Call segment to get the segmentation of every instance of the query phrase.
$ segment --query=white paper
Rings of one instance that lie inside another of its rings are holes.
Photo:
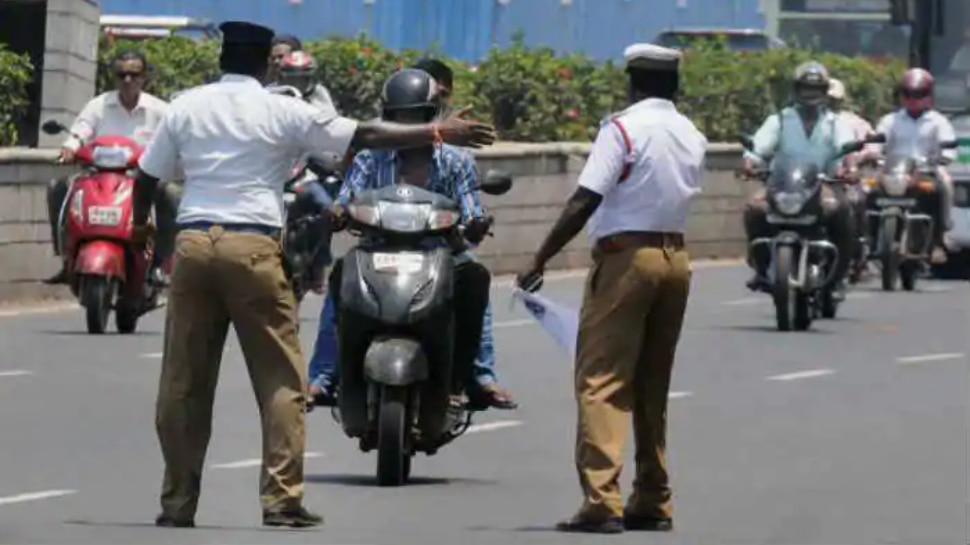
[[[575,361],[579,322],[579,315],[577,310],[569,308],[554,302],[538,294],[529,292],[516,288],[513,292],[513,300],[517,299],[521,301],[529,314],[538,321],[543,328],[564,351]]]

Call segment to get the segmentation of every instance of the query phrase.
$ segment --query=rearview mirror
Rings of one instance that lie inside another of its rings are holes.
[[[508,192],[511,188],[513,184],[513,179],[511,175],[505,172],[494,170],[489,170],[485,175],[479,184],[479,189],[485,193],[491,195],[502,195]]]
[[[739,142],[743,148],[749,151],[753,151],[754,147],[753,141],[751,137],[745,134],[741,134],[737,137]]]
[[[959,142],[955,140],[951,141],[941,142],[940,145],[941,149],[955,149],[959,147]]]
[[[867,144],[885,144],[887,140],[886,135],[882,134],[875,134],[867,137],[863,142]]]
[[[55,120],[49,120],[44,122],[41,128],[43,132],[49,135],[55,135],[66,131],[67,129],[64,125]]]

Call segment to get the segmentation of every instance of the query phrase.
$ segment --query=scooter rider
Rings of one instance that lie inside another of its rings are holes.
[[[352,192],[400,183],[423,186],[428,190],[444,194],[462,205],[462,223],[471,222],[465,236],[474,245],[484,236],[481,207],[476,191],[468,191],[477,178],[474,160],[468,153],[452,146],[444,145],[436,148],[423,148],[398,152],[364,150],[356,156],[338,200],[344,205]],[[456,335],[455,360],[461,362],[473,362],[480,345],[488,299],[488,272],[485,267],[466,256],[458,256],[455,278],[464,277],[456,282],[455,303],[461,302],[462,308],[456,308]],[[411,123],[430,120],[437,116],[438,106],[436,83],[428,73],[414,69],[405,69],[394,74],[385,83],[383,97],[383,118],[401,123]],[[312,378],[315,397],[318,405],[332,405],[339,369],[329,357]],[[494,393],[494,385],[481,383],[469,376],[468,393],[473,405],[506,408]],[[340,273],[338,261],[332,274],[325,304],[335,308],[338,294],[333,291]],[[326,328],[322,327],[316,344],[327,343]],[[472,363],[460,363],[459,368],[472,368]]]
[[[78,115],[70,129],[72,135],[63,143],[58,161],[65,163],[73,161],[77,151],[85,141],[103,135],[127,136],[145,147],[151,139],[168,106],[166,102],[144,91],[148,70],[148,62],[143,53],[136,51],[124,51],[114,58],[111,65],[114,73],[117,87],[90,100]],[[163,261],[171,254],[175,233],[175,219],[182,188],[170,182],[159,185],[155,200],[156,220],[155,256],[153,270],[157,273]],[[70,178],[59,178],[50,182],[47,193],[47,203],[51,234],[55,255],[61,256],[62,221],[62,209],[70,189]],[[68,281],[66,268],[62,260],[61,268],[56,274],[44,281],[49,284],[60,284]]]
[[[798,66],[794,72],[793,83],[794,104],[768,117],[753,138],[754,152],[745,153],[745,169],[749,174],[766,159],[781,155],[799,157],[817,164],[820,171],[832,177],[840,173],[840,161],[837,157],[842,146],[853,141],[852,129],[825,106],[831,78],[823,64],[812,61]],[[823,189],[823,214],[829,236],[838,249],[839,257],[835,270],[833,295],[838,299],[844,298],[844,279],[849,266],[852,247],[851,211],[843,190],[825,185]],[[760,269],[760,260],[755,260],[749,243],[766,233],[768,229],[767,218],[768,206],[765,189],[761,187],[745,205],[744,222],[749,245],[749,264],[756,269],[754,278],[748,282],[748,287],[754,290],[765,284],[765,271]]]
[[[876,133],[886,136],[887,142],[883,147],[883,154],[891,153],[893,149],[915,149],[928,158],[943,157],[954,161],[957,156],[957,149],[940,149],[940,143],[956,140],[955,130],[948,118],[933,108],[934,77],[927,71],[920,68],[906,70],[901,79],[899,89],[902,104],[902,108],[881,118],[876,127]],[[938,206],[927,212],[934,217],[934,247],[932,261],[936,263],[946,262],[946,255],[943,245],[944,233],[951,228],[951,209],[953,201],[953,181],[944,166],[938,164],[935,178],[938,185]]]

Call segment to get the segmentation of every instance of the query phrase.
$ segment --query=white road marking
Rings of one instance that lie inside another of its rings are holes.
[[[262,462],[262,458],[252,458],[231,462],[218,464],[214,464],[210,466],[213,469],[236,469],[261,466]],[[323,456],[323,453],[311,452],[306,452],[304,456],[305,459],[319,458]]]
[[[772,376],[766,378],[766,380],[781,381],[789,381],[824,376],[834,374],[836,371],[829,369],[816,369],[814,370],[810,370]]]
[[[538,325],[537,321],[533,319],[521,319],[519,320],[513,320],[493,323],[493,329],[504,328],[510,328],[527,326],[534,325]]]
[[[492,431],[507,428],[520,426],[524,424],[522,421],[508,420],[510,421],[499,421],[477,424],[469,426],[465,433],[478,433]]]
[[[15,377],[21,376],[32,375],[33,373],[32,371],[24,370],[8,370],[6,371],[0,371],[0,378]]]
[[[49,490],[43,491],[29,493],[25,493],[12,496],[0,497],[0,505],[6,505],[46,499],[70,495],[77,493],[77,490]]]
[[[676,399],[688,397],[693,396],[692,392],[682,391],[671,391],[668,395],[668,399]]]
[[[897,358],[897,362],[901,364],[914,364],[937,361],[957,359],[961,359],[965,357],[965,354],[961,353],[939,353],[935,354],[928,354]]]
[[[140,358],[153,359],[161,358],[164,354],[161,352],[155,352],[153,353],[148,353],[140,354],[139,356]]]

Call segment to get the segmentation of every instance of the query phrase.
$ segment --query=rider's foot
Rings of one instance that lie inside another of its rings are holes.
[[[745,283],[749,290],[755,291],[759,291],[764,285],[766,281],[761,275],[756,273]]]
[[[161,288],[169,286],[169,280],[168,276],[161,267],[151,267],[148,273],[148,285]]]
[[[931,257],[931,263],[938,265],[941,264],[946,263],[947,257],[946,250],[941,246],[936,246],[933,250]]]
[[[62,268],[54,275],[42,281],[46,284],[51,285],[63,284],[67,282],[68,278],[66,268],[62,266]]]
[[[309,403],[315,406],[322,406],[331,407],[336,405],[336,396],[330,387],[317,384],[312,384],[309,389],[308,395]]]
[[[518,409],[518,405],[509,392],[500,387],[496,384],[484,384],[474,389],[470,396],[472,405],[507,410]]]
[[[846,296],[846,288],[845,283],[842,279],[834,284],[832,291],[833,299],[836,301],[841,302],[845,300]]]

